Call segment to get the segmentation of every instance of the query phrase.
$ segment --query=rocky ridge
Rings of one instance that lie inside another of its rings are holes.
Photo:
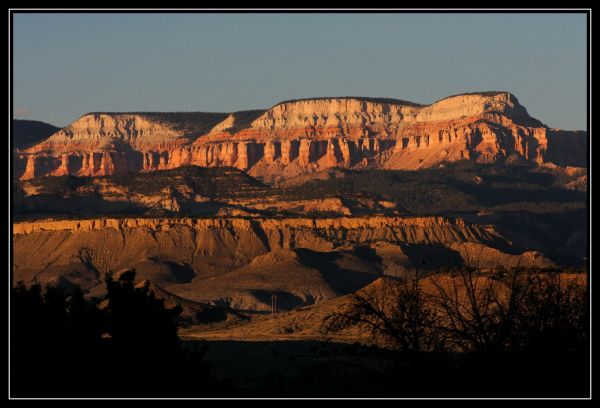
[[[13,225],[13,281],[52,283],[67,288],[76,284],[92,294],[102,287],[101,281],[105,272],[132,269],[138,271],[138,279],[147,279],[184,298],[223,307],[243,310],[268,311],[269,294],[277,292],[286,308],[322,301],[357,290],[382,275],[401,277],[415,269],[433,271],[443,267],[459,266],[483,253],[486,257],[486,267],[515,264],[545,267],[554,265],[539,252],[520,250],[491,227],[472,224],[457,218],[431,217],[396,217],[373,216],[361,217],[262,219],[231,218],[139,218],[71,220],[58,221],[52,220],[18,222]]]
[[[452,96],[426,106],[398,100],[352,97],[304,99],[280,103],[265,111],[250,111],[227,114],[193,113],[93,113],[85,115],[35,146],[18,151],[15,157],[15,176],[23,180],[45,175],[103,176],[133,171],[150,171],[192,165],[207,167],[232,166],[269,181],[277,181],[334,167],[380,167],[394,169],[414,169],[431,166],[441,162],[467,159],[482,162],[517,159],[540,163],[551,162],[559,166],[586,166],[587,132],[551,129],[530,116],[514,95],[507,92],[487,92]]]

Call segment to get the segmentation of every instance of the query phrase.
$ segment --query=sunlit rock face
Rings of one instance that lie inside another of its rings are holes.
[[[587,132],[551,129],[530,116],[514,95],[507,92],[487,92],[448,97],[430,105],[422,105],[398,100],[352,97],[307,99],[282,102],[265,111],[247,111],[228,114],[212,113],[88,113],[43,141],[27,149],[16,151],[14,170],[18,178],[25,180],[40,176],[102,176],[131,172],[169,169],[191,164],[204,167],[232,166],[267,180],[283,179],[334,167],[376,167],[394,169],[417,169],[455,160],[474,160],[480,162],[495,162],[514,158],[539,163],[550,162],[560,166],[587,166]]]
[[[335,291],[319,297],[331,279],[312,281],[315,258],[327,264],[334,257],[343,266],[342,273],[334,276],[334,282],[346,291],[355,290],[384,274],[399,277],[416,268],[438,268],[442,266],[455,266],[475,256],[484,256],[486,269],[501,265],[551,267],[553,263],[538,251],[518,251],[493,228],[469,223],[464,220],[439,217],[391,217],[383,216],[351,217],[342,216],[333,218],[240,218],[236,217],[186,218],[105,218],[66,220],[48,220],[17,222],[13,225],[14,281],[50,283],[66,285],[76,284],[89,291],[102,287],[101,272],[135,268],[143,278],[164,284],[182,297],[219,302],[241,296],[238,289],[244,289],[243,273],[248,267],[253,274],[271,270],[277,271],[253,285],[277,284],[310,296],[308,304],[340,296],[340,292]],[[213,292],[214,283],[228,276],[241,277],[229,282],[223,292]],[[367,247],[376,257],[360,257]],[[258,308],[237,305],[246,311]],[[313,289],[305,289],[306,282],[312,282]],[[357,272],[364,278],[355,282]],[[310,260],[301,254],[310,254]]]

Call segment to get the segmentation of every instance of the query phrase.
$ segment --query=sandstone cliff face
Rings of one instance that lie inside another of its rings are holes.
[[[69,269],[68,265],[82,269],[77,259],[81,258],[81,252],[92,251],[95,258],[90,261],[98,272],[114,271],[156,261],[183,264],[204,277],[222,273],[247,264],[254,258],[270,252],[300,248],[321,253],[342,251],[379,242],[401,243],[419,248],[420,258],[427,259],[427,263],[443,265],[445,261],[455,265],[457,257],[454,250],[443,248],[452,244],[458,245],[471,243],[508,249],[511,245],[493,229],[467,223],[460,219],[448,219],[440,217],[393,217],[376,216],[360,218],[343,217],[318,219],[304,218],[274,219],[215,218],[204,219],[184,218],[137,218],[22,222],[13,224],[13,235],[15,275],[28,279],[30,274],[39,273],[49,269],[61,273]],[[34,254],[30,248],[37,248]]]
[[[459,118],[477,116],[492,112],[521,120],[528,124],[540,126],[543,124],[530,117],[525,109],[511,93],[502,92],[487,96],[478,94],[449,97],[428,106],[424,106],[400,101],[396,102],[377,102],[355,98],[341,99],[332,98],[294,101],[276,105],[252,123],[252,127],[265,137],[272,138],[273,134],[280,138],[316,138],[345,137],[351,139],[363,138],[373,133],[379,133],[379,137],[394,137],[394,133],[401,125],[419,122],[432,122],[454,120]]]
[[[512,94],[504,92],[452,96],[427,106],[402,101],[361,98],[327,98],[300,100],[281,103],[266,111],[252,111],[230,114],[189,114],[197,116],[178,116],[174,119],[167,114],[87,114],[39,144],[17,153],[15,168],[18,177],[24,180],[44,175],[80,175],[93,176],[117,174],[129,171],[149,171],[174,168],[189,164],[207,167],[233,166],[269,180],[292,177],[333,167],[362,167],[373,166],[400,169],[413,169],[430,166],[441,162],[467,159],[488,162],[514,157],[538,163],[553,162],[558,165],[586,166],[587,133],[550,129],[531,117]]]
[[[68,153],[110,150],[116,148],[115,144],[120,142],[139,150],[149,147],[157,148],[161,146],[169,148],[185,142],[181,139],[185,134],[185,130],[177,129],[171,124],[158,122],[138,114],[86,114],[65,128],[55,133],[51,137],[27,150],[32,153],[41,153],[48,150],[53,153],[64,152]]]
[[[541,254],[533,253],[516,254],[508,241],[491,228],[468,223],[460,219],[448,219],[440,217],[393,217],[376,216],[358,218],[342,217],[323,219],[299,218],[274,219],[216,218],[140,218],[21,222],[13,224],[13,268],[14,280],[49,282],[60,285],[80,284],[87,291],[101,287],[101,278],[105,272],[133,268],[139,272],[139,279],[149,279],[184,297],[242,309],[266,310],[268,302],[260,297],[264,291],[290,294],[290,307],[325,300],[360,288],[382,275],[401,276],[416,267],[430,271],[443,266],[458,266],[479,253],[485,253],[489,267],[511,263],[543,265],[549,264]],[[364,256],[366,251],[377,256]]]
[[[13,235],[23,235],[49,231],[85,232],[108,229],[123,230],[142,228],[148,228],[155,231],[165,231],[182,226],[199,231],[221,230],[263,232],[267,237],[286,230],[286,233],[269,241],[269,247],[283,248],[298,244],[298,239],[286,240],[295,233],[304,232],[315,236],[314,242],[322,242],[324,238],[335,240],[344,236],[346,241],[367,241],[388,238],[405,242],[452,242],[457,241],[500,242],[501,238],[492,231],[469,224],[461,219],[448,219],[441,217],[395,217],[373,216],[362,218],[352,218],[348,217],[326,218],[254,219],[234,218],[138,218],[71,220],[22,222],[13,224]],[[310,239],[305,242],[312,245]]]
[[[384,167],[394,169],[413,169],[430,166],[445,161],[453,161],[467,159],[485,163],[489,163],[513,157],[537,163],[553,162],[565,165],[585,166],[585,156],[587,136],[585,132],[558,131],[540,127],[529,127],[520,125],[505,118],[499,124],[475,118],[424,124],[409,125],[404,128],[395,146],[393,154],[385,163]],[[561,152],[556,151],[562,148]]]

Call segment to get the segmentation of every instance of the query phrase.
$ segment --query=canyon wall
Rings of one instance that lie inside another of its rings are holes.
[[[272,178],[279,173],[294,175],[335,167],[383,167],[395,169],[415,169],[443,162],[467,159],[482,162],[492,162],[513,157],[537,163],[551,162],[563,166],[586,166],[587,132],[573,132],[550,129],[529,115],[512,94],[505,92],[493,92],[449,97],[427,106],[402,101],[366,98],[318,98],[283,102],[266,111],[252,111],[227,114],[134,114],[88,114],[33,147],[17,151],[13,168],[16,176],[22,180],[51,175],[105,176],[132,171],[151,171],[193,165],[206,167],[231,166],[247,171],[254,176]],[[294,170],[286,172],[285,168],[291,164]]]
[[[305,248],[316,251],[332,251],[337,248],[355,245],[367,245],[377,241],[435,245],[466,242],[480,243],[506,249],[511,245],[492,229],[470,224],[458,219],[447,219],[440,217],[420,217],[412,218],[375,216],[360,218],[341,217],[320,219],[302,218],[272,219],[216,218],[205,219],[187,218],[141,218],[19,222],[13,225],[14,271],[18,275],[25,271],[36,273],[60,265],[63,272],[65,264],[78,263],[82,251],[94,251],[95,263],[105,262],[105,265],[94,265],[97,270],[116,270],[157,258],[193,265],[193,270],[221,272],[232,266],[246,263],[255,257],[273,251],[295,248]]]
[[[278,282],[289,278],[300,285],[308,282],[306,271],[319,269],[322,261],[326,263],[341,285],[357,277],[352,268],[362,263],[372,270],[396,276],[415,266],[428,269],[460,265],[463,259],[473,259],[483,251],[490,256],[490,267],[510,261],[528,260],[528,265],[552,265],[543,255],[534,251],[521,252],[492,228],[468,223],[462,220],[437,217],[393,217],[376,216],[357,218],[343,217],[316,219],[306,218],[271,219],[219,218],[137,218],[18,222],[13,225],[13,281],[54,283],[64,288],[76,283],[86,291],[101,289],[104,273],[134,267],[142,279],[148,279],[168,285],[179,293],[191,297],[205,296],[217,283],[236,271],[251,274],[273,272],[271,278]],[[242,284],[234,279],[222,294],[215,295],[215,299],[230,298]]]
[[[165,231],[180,227],[191,228],[196,232],[217,230],[242,232],[251,231],[259,236],[268,237],[268,246],[280,249],[292,245],[299,245],[297,234],[304,233],[314,235],[315,240],[307,240],[307,243],[321,241],[325,238],[329,240],[344,237],[346,241],[366,242],[381,239],[413,243],[479,242],[498,243],[502,241],[501,237],[491,230],[467,223],[461,219],[449,219],[441,217],[398,217],[372,216],[371,217],[301,218],[275,219],[215,218],[110,218],[78,220],[53,220],[18,222],[13,224],[13,236],[60,231],[75,233],[109,229],[121,231],[135,229],[149,229],[155,231]]]

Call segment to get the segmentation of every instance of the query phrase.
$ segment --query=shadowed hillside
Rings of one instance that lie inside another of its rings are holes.
[[[12,119],[12,126],[11,134],[12,140],[12,146],[16,148],[25,148],[37,143],[47,138],[60,129],[60,128],[54,126],[40,121],[17,119]]]

